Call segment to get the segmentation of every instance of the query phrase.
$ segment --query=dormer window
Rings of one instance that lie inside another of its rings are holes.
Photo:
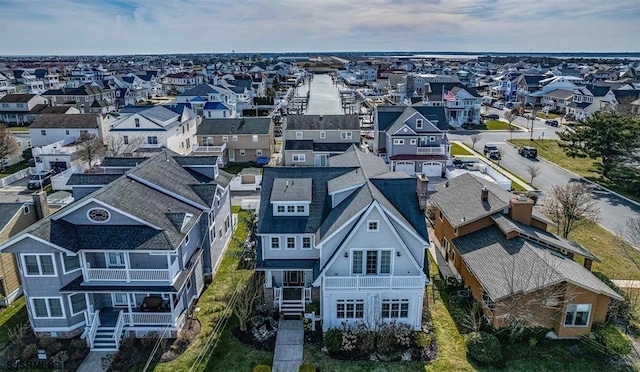
[[[352,138],[352,132],[341,132],[341,139],[344,140],[351,140]]]
[[[279,205],[281,206],[277,206],[277,212],[280,213],[284,213],[285,211],[285,206]]]
[[[295,206],[287,206],[287,213],[295,213]]]
[[[135,127],[140,127],[140,122],[139,118],[136,118],[134,119],[135,123]]]
[[[271,249],[280,249],[280,241],[279,237],[272,237],[271,240]]]
[[[303,132],[296,132],[295,137],[296,135],[296,139],[299,139],[297,140],[303,139]]]
[[[302,205],[298,205],[297,208],[297,212],[300,213],[304,213],[305,211],[305,207]]]
[[[422,129],[423,127],[423,120],[421,119],[417,119],[416,122],[416,129]]]

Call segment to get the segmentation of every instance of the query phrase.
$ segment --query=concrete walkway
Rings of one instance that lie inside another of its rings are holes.
[[[450,277],[457,277],[453,272],[448,265],[439,248],[440,244],[437,240],[432,240],[429,248],[429,252],[431,256],[436,262],[441,277],[445,280]],[[429,225],[428,229],[428,233],[430,237],[435,237],[435,234],[432,228]]]
[[[640,281],[638,280],[628,280],[612,279],[613,283],[620,288],[640,288]]]
[[[90,351],[76,372],[104,372],[110,367],[113,355],[116,353],[112,351]]]
[[[304,332],[302,320],[286,320],[280,319],[278,327],[272,372],[293,372],[298,371],[303,359]]]

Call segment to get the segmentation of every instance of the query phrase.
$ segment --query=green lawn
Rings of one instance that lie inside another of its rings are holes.
[[[508,130],[510,125],[506,122],[501,121],[497,120],[489,120],[484,122],[484,124],[487,130]]]
[[[605,178],[600,174],[599,167],[601,163],[601,159],[577,158],[572,158],[566,155],[555,140],[534,140],[534,141],[519,139],[508,141],[519,147],[526,146],[535,146],[538,150],[538,156],[556,164],[561,167],[579,175],[640,203],[640,196],[631,193],[614,182]]]
[[[455,155],[453,156],[460,155],[472,155],[474,154],[464,148],[460,145],[456,143],[452,143],[451,150],[451,155]]]
[[[9,126],[8,129],[13,133],[28,133],[28,126]]]
[[[1,171],[0,172],[0,178],[3,176],[10,175],[24,169],[28,168],[29,166],[27,161],[22,161],[18,163],[10,166]]]
[[[5,308],[0,311],[0,346],[5,345],[9,340],[9,330],[13,329],[17,325],[22,324],[28,321],[28,316],[25,304],[25,298],[21,297],[15,301],[9,307]]]

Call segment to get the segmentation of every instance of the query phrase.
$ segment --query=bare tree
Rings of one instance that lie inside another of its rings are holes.
[[[567,238],[570,232],[582,225],[598,222],[600,209],[595,200],[589,187],[581,183],[573,182],[565,185],[558,185],[552,186],[545,199],[543,209],[557,225],[557,231],[562,237]]]
[[[245,285],[240,284],[236,290],[237,296],[235,302],[232,303],[233,312],[239,320],[239,326],[241,331],[247,331],[247,322],[252,313],[255,303],[259,299],[261,294],[260,291],[261,286],[260,283],[260,277],[254,274]]]
[[[502,146],[498,146],[497,149],[497,151],[499,155],[497,160],[496,161],[499,166],[502,159],[505,155],[506,153],[506,149]]]
[[[509,111],[504,114],[505,119],[507,120],[509,124],[508,128],[511,136],[511,141],[513,138],[513,132],[515,131],[515,127],[512,125],[513,121],[517,118],[517,114],[512,111]]]
[[[623,256],[630,260],[639,271],[640,269],[640,262],[637,258],[638,249],[640,249],[640,217],[636,218],[630,218],[626,223],[626,229],[627,235],[625,236],[621,230],[616,235],[615,241]]]
[[[6,158],[17,153],[20,148],[18,142],[9,129],[4,125],[0,125],[0,170],[4,170],[4,163]]]
[[[540,167],[535,165],[529,165],[527,168],[528,173],[530,177],[530,184],[532,185],[535,178],[540,175],[541,171]]]
[[[482,135],[480,134],[474,134],[470,136],[470,137],[472,144],[472,149],[475,150],[475,145],[482,139]]]
[[[92,168],[92,162],[104,156],[105,150],[105,146],[101,138],[98,137],[94,134],[88,134],[87,132],[83,132],[76,141],[77,145],[77,149],[76,152],[80,159],[87,161],[90,169]]]
[[[105,155],[114,157],[123,156],[135,156],[138,154],[136,151],[144,142],[144,138],[139,136],[127,136],[127,141],[125,141],[124,136],[120,136],[109,134],[105,140],[106,150]]]

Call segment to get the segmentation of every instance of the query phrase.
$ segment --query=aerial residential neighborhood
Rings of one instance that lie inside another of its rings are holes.
[[[53,5],[41,1],[0,3],[3,21],[0,25],[0,370],[309,372],[316,371],[632,371],[640,369],[640,56],[637,43],[638,4],[631,2],[568,4],[483,3],[443,4],[379,1],[362,8],[352,4],[226,4],[198,0],[155,3],[121,1],[63,2]]]

